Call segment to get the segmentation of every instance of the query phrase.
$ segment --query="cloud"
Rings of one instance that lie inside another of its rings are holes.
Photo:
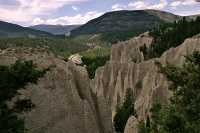
[[[171,7],[175,8],[179,6],[192,6],[193,5],[200,4],[198,3],[198,0],[177,0],[173,2],[170,5]],[[200,1],[200,0],[199,1]]]
[[[149,7],[147,8],[152,9],[164,9],[168,4],[167,0],[160,0],[160,3],[153,5],[152,5]]]
[[[132,2],[128,4],[128,7],[131,8],[140,9],[144,9],[148,7],[148,5],[143,1],[135,1],[137,2]]]
[[[64,25],[79,24],[83,24],[87,22],[92,19],[96,18],[102,15],[103,14],[102,12],[92,11],[90,12],[88,12],[82,15],[83,14],[79,14],[74,16],[67,16],[51,19],[46,19],[46,20],[39,18],[34,19],[32,23],[33,25],[42,24],[49,24],[54,25],[59,24]]]
[[[45,22],[43,19],[39,18],[35,18],[32,23],[33,25],[44,24]]]
[[[112,11],[123,10],[127,7],[126,6],[121,4],[115,4],[111,7]]]
[[[176,14],[183,16],[185,16],[196,15],[194,14],[199,15],[200,14],[200,10],[193,10],[189,11],[177,11]]]
[[[136,0],[138,1],[128,3],[128,5],[119,4],[115,4],[111,7],[112,11],[123,10],[136,10],[151,9],[155,9],[160,10],[165,8],[168,4],[167,0],[160,0],[159,3],[154,4],[146,2],[147,1],[141,0]]]
[[[197,1],[195,0],[184,0],[182,3],[182,5],[196,5],[197,3]]]
[[[180,6],[181,5],[181,1],[175,1],[171,3],[170,6],[175,7]]]
[[[89,0],[12,0],[14,2],[2,2],[2,0],[0,0],[1,4],[0,5],[0,10],[1,14],[0,15],[0,19],[11,22],[23,22],[27,23],[31,21],[38,16],[43,15],[49,15],[58,9],[66,5],[74,4],[76,3],[85,2]],[[13,8],[8,8],[8,6],[16,6]],[[12,1],[11,0],[7,0],[10,1]]]
[[[73,4],[79,2],[84,2],[88,0],[18,0],[20,3],[20,9],[25,9],[29,14],[34,15],[48,14],[51,10],[51,12],[60,8],[66,5]]]
[[[130,2],[128,5],[129,8],[132,9],[164,9],[168,4],[167,0],[160,0],[160,2],[159,3],[153,4],[143,1]]]
[[[0,7],[0,14],[1,12],[0,17],[0,19],[5,21],[14,22],[26,22],[31,20],[32,18],[32,16],[25,11],[24,11],[20,9],[16,9],[15,11],[5,9],[1,9]]]

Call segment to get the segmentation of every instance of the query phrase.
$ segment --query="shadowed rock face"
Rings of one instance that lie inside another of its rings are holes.
[[[32,60],[40,69],[51,67],[50,71],[46,73],[44,77],[40,79],[37,84],[30,84],[25,87],[27,89],[22,89],[18,92],[21,94],[20,98],[30,98],[36,106],[29,112],[22,115],[25,119],[26,126],[29,130],[30,133],[112,133],[112,126],[110,106],[104,97],[98,97],[91,91],[92,87],[86,71],[83,67],[79,67],[69,62],[67,63],[60,59],[56,57],[50,52],[44,49],[8,49],[0,52],[0,64],[8,65],[14,63],[18,59]]]
[[[102,96],[108,99],[111,104],[111,109],[114,116],[116,105],[122,103],[123,99],[125,95],[126,89],[131,88],[133,91],[136,99],[135,102],[135,109],[137,114],[137,118],[133,118],[131,117],[126,126],[125,133],[137,133],[137,126],[133,123],[138,123],[138,121],[146,120],[146,119],[150,114],[150,109],[152,104],[155,100],[159,100],[163,103],[167,102],[169,97],[170,97],[171,93],[168,89],[169,83],[164,76],[160,73],[158,68],[155,62],[160,62],[164,64],[168,63],[176,65],[181,65],[184,61],[184,56],[192,53],[193,51],[200,50],[200,39],[198,36],[188,39],[181,45],[175,48],[172,48],[165,52],[161,57],[145,61],[143,59],[143,54],[139,50],[139,46],[146,44],[147,46],[151,45],[152,38],[147,36],[142,35],[131,40],[113,46],[111,55],[111,59],[105,66],[98,69],[94,81],[95,86],[93,91],[99,96]],[[132,122],[133,126],[130,126]]]

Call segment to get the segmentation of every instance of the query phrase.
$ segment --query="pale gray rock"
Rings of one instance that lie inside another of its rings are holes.
[[[39,69],[49,68],[50,66],[50,71],[47,72],[44,77],[40,78],[37,84],[28,84],[25,88],[20,90],[19,93],[22,95],[18,98],[30,98],[34,105],[36,106],[29,112],[20,116],[25,118],[25,126],[29,129],[29,133],[112,133],[113,131],[110,106],[107,100],[103,97],[98,97],[91,91],[93,86],[90,86],[90,81],[87,74],[85,68],[77,66],[71,62],[66,62],[54,56],[52,53],[45,49],[39,49],[20,48],[16,49],[8,49],[0,52],[0,64],[8,65],[14,63],[18,59],[32,60],[37,65]]]
[[[146,121],[147,117],[151,115],[150,111],[152,104],[155,100],[159,100],[162,104],[166,103],[171,95],[171,93],[168,89],[170,84],[167,80],[166,77],[159,72],[159,69],[155,62],[159,62],[162,64],[168,63],[180,66],[184,63],[185,58],[184,56],[191,54],[195,51],[200,51],[200,38],[197,36],[192,38],[186,39],[184,43],[179,46],[175,48],[168,49],[160,58],[155,58],[150,60],[144,61],[143,58],[143,54],[138,48],[145,44],[150,47],[152,40],[152,38],[147,35],[143,35],[132,39],[130,41],[122,42],[113,46],[111,55],[111,59],[105,66],[100,68],[96,71],[96,75],[94,81],[93,81],[95,86],[93,90],[98,96],[102,96],[109,100],[111,104],[112,115],[113,117],[115,113],[116,105],[122,103],[127,89],[130,88],[133,90],[135,97],[135,109],[137,116],[137,120],[138,122],[142,121]],[[124,131],[133,131],[131,130],[127,129]],[[132,60],[135,58],[137,60]],[[137,125],[132,125],[135,127]],[[130,126],[126,127],[129,128]]]
[[[111,53],[111,61],[113,62],[117,61],[116,62],[124,63],[123,62],[127,63],[128,62],[140,62],[144,60],[143,54],[140,51],[140,47],[146,45],[146,47],[149,47],[152,42],[153,38],[148,35],[148,31],[147,33],[142,34],[139,36],[129,40],[128,41],[120,42],[119,43],[112,46]]]
[[[138,117],[130,117],[125,128],[125,133],[138,133],[137,128],[139,122],[146,121],[147,116],[151,116],[150,110],[153,102],[158,99],[161,103],[166,103],[171,95],[171,93],[168,89],[170,83],[167,80],[164,75],[161,74],[155,62],[159,62],[163,64],[171,64],[181,66],[185,60],[184,56],[188,55],[195,51],[200,51],[200,37],[196,36],[192,38],[186,39],[184,43],[177,47],[168,50],[159,58],[155,58],[150,60],[144,61],[143,53],[140,51],[140,47],[144,45],[148,47],[152,44],[152,39],[147,33],[125,42],[121,42],[113,46],[111,54],[111,59],[104,67],[100,67],[96,72],[95,79],[91,81],[88,77],[87,73],[84,67],[77,66],[72,62],[66,62],[52,54],[49,50],[40,48],[36,49],[28,48],[23,48],[0,50],[0,64],[6,65],[14,63],[18,59],[32,60],[37,65],[39,69],[52,68],[38,82],[37,84],[28,84],[25,88],[20,90],[21,98],[30,98],[36,107],[31,111],[22,115],[25,119],[26,126],[29,130],[30,133],[113,133],[112,117],[113,117],[115,113],[116,105],[122,103],[127,89],[130,88],[133,90],[135,98],[135,110]]]
[[[139,123],[137,119],[133,116],[132,117],[131,116],[127,122],[125,129],[125,131],[123,132],[128,133],[137,133],[138,131],[138,125]]]

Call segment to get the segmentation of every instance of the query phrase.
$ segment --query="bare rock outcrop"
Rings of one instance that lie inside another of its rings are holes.
[[[44,77],[40,78],[37,84],[28,84],[25,88],[19,91],[20,95],[19,98],[30,98],[33,103],[37,106],[29,112],[22,115],[25,119],[26,127],[29,129],[30,133],[113,133],[112,117],[115,113],[116,104],[121,104],[124,98],[126,90],[130,88],[133,90],[135,98],[135,109],[137,116],[130,117],[125,128],[125,133],[137,133],[137,126],[140,121],[145,121],[147,117],[151,115],[150,111],[152,104],[155,100],[159,100],[163,103],[167,102],[172,93],[168,90],[169,84],[165,76],[160,73],[155,61],[164,64],[168,63],[180,66],[185,60],[184,56],[190,54],[196,50],[200,51],[200,37],[196,36],[192,38],[186,39],[184,43],[176,48],[172,48],[167,51],[159,58],[155,58],[150,60],[144,61],[143,53],[140,51],[140,47],[144,45],[148,47],[152,44],[152,39],[147,33],[125,42],[122,42],[113,46],[111,55],[111,59],[105,66],[98,69],[94,81],[90,80],[84,67],[77,66],[72,62],[66,62],[52,54],[48,49],[36,48],[21,48],[1,50],[0,53],[0,65],[8,65],[13,63],[19,59],[32,60],[37,65],[39,69],[50,68],[50,71],[47,72]]]
[[[136,118],[133,116],[131,116],[127,122],[125,129],[125,131],[123,132],[128,133],[137,133],[138,131],[138,127],[137,126],[139,123],[137,119],[138,118]]]
[[[52,53],[45,49],[20,48],[16,49],[7,49],[0,52],[0,64],[8,65],[14,63],[18,59],[33,60],[34,63],[41,69],[50,67],[50,71],[47,72],[44,77],[40,78],[37,84],[30,84],[25,87],[26,88],[19,91],[20,95],[19,98],[30,98],[35,106],[31,111],[22,115],[25,119],[25,125],[29,130],[30,133],[112,133],[113,128],[112,126],[110,106],[105,98],[96,96],[92,91],[92,87],[86,71],[84,67],[79,67],[70,62],[66,62],[54,56]]]
[[[152,42],[153,38],[149,36],[149,34],[147,31],[146,33],[142,34],[139,36],[134,38],[127,41],[121,42],[115,45],[113,45],[111,52],[111,61],[122,62],[120,63],[127,62],[140,62],[144,60],[143,54],[140,51],[140,47],[146,45],[146,47],[149,47]]]
[[[75,55],[72,55],[67,59],[78,65],[81,65],[83,63],[81,59],[82,57],[82,56],[78,54],[73,54]]]
[[[109,100],[111,104],[111,109],[114,115],[116,105],[122,103],[126,91],[129,87],[133,90],[135,97],[135,108],[137,115],[136,121],[131,118],[127,123],[129,125],[130,121],[134,121],[133,124],[145,120],[150,114],[150,109],[152,104],[155,100],[159,100],[163,103],[167,102],[169,97],[171,96],[171,92],[168,90],[169,84],[165,76],[160,73],[158,68],[155,62],[160,62],[163,64],[170,63],[176,65],[181,65],[185,59],[184,56],[192,53],[193,51],[200,50],[200,37],[195,37],[186,39],[184,43],[176,48],[172,48],[165,52],[161,57],[145,61],[142,58],[143,54],[137,49],[142,45],[151,45],[152,38],[147,36],[141,36],[128,41],[115,45],[112,49],[111,59],[105,66],[98,69],[96,73],[96,76],[94,80],[95,87],[93,91],[99,96],[102,96]],[[127,133],[130,131],[135,131],[129,128],[131,127],[136,127],[136,125],[129,126],[127,125],[125,131]],[[136,56],[136,61],[132,60]],[[137,133],[136,131],[132,133]],[[135,53],[135,55],[132,54]]]

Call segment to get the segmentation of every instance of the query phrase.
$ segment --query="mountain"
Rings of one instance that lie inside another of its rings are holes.
[[[180,18],[179,16],[166,12],[162,11],[152,10],[139,10],[133,11],[121,10],[123,11],[119,11],[109,12],[97,18],[90,21],[84,25],[81,26],[73,30],[72,30],[71,34],[72,36],[76,36],[85,34],[89,34],[108,33],[133,32],[139,34],[151,29],[153,27],[157,24],[164,22],[172,22]]]
[[[36,25],[28,27],[36,30],[38,30],[48,32],[52,34],[57,35],[70,34],[70,31],[74,29],[79,27],[81,25],[48,25],[42,24],[40,25]]]
[[[54,35],[51,34],[46,32],[35,30],[25,27],[23,27],[19,25],[6,22],[2,21],[0,21],[0,37],[50,37]]]

